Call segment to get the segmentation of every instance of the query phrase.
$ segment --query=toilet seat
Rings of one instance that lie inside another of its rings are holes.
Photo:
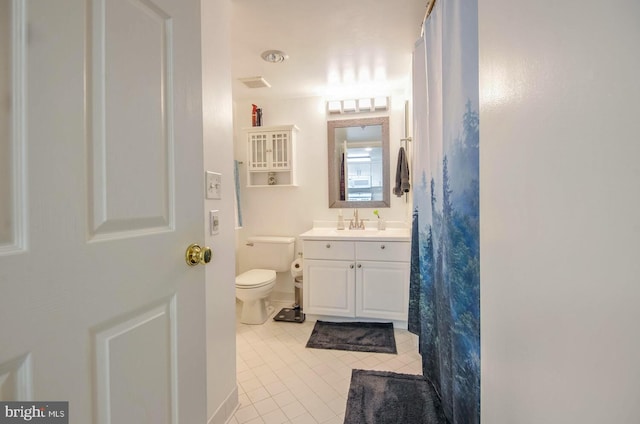
[[[276,278],[276,273],[274,270],[260,269],[252,269],[241,274],[236,277],[235,282],[236,288],[241,289],[249,289],[258,288],[269,284],[273,282]]]

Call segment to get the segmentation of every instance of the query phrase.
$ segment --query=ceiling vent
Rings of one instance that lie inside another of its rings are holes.
[[[258,76],[255,77],[241,78],[238,79],[243,83],[249,88],[268,88],[272,86],[262,77]]]

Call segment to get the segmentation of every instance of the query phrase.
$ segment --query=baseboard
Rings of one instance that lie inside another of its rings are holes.
[[[207,423],[210,424],[225,424],[230,422],[235,412],[239,406],[238,395],[238,390],[237,385],[218,408],[212,416]]]
[[[306,317],[307,321],[315,321],[344,322],[392,322],[395,329],[402,329],[406,330],[408,327],[408,322],[381,318],[368,318],[358,317],[354,318],[348,317],[343,317],[322,315],[312,314],[306,313]]]
[[[294,300],[294,294],[289,292],[273,291],[270,297],[270,301],[273,303],[282,303],[293,304]]]

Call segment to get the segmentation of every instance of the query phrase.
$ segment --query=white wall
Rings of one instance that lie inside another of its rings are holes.
[[[277,100],[239,100],[235,102],[234,124],[235,158],[246,162],[247,144],[242,130],[251,126],[251,103],[255,103],[263,109],[263,126],[293,124],[299,128],[297,150],[298,187],[276,187],[246,188],[246,167],[241,167],[241,200],[244,227],[238,232],[239,272],[243,272],[244,242],[249,235],[276,235],[297,236],[311,228],[314,220],[336,220],[338,210],[328,208],[328,177],[327,120],[378,116],[382,113],[339,116],[327,116],[325,100],[320,97]],[[395,181],[396,160],[401,138],[404,137],[404,97],[394,96],[389,111],[382,114],[390,116],[390,167],[391,180]],[[381,215],[388,221],[408,221],[411,202],[391,194],[391,208],[379,208]],[[293,298],[293,282],[290,275],[279,275],[273,296],[275,300]],[[374,221],[373,208],[359,210],[361,217]],[[344,210],[345,217],[351,217],[352,210]]]
[[[10,142],[12,129],[11,125],[13,116],[11,101],[11,93],[12,81],[11,70],[12,60],[0,62],[0,199],[10,199],[12,179],[12,159]],[[0,57],[5,58],[11,57],[11,4],[7,2],[0,2]],[[13,217],[12,202],[0,202],[0,245],[13,243],[12,237]]]
[[[205,200],[205,221],[209,220],[208,210],[216,209],[220,211],[220,234],[213,236],[209,235],[207,221],[204,226],[207,230],[205,237],[206,243],[213,251],[213,260],[206,268],[207,300],[207,413],[210,423],[223,424],[230,415],[238,400],[236,383],[235,342],[235,253],[233,248],[235,244],[234,221],[233,148],[230,42],[230,0],[207,0],[202,2],[203,107],[204,166],[206,170],[222,173],[222,200]]]
[[[640,98],[640,48],[640,3],[634,1],[588,2],[572,0],[547,4],[504,0],[479,1],[481,188],[482,421],[488,423],[640,423],[640,266],[638,242],[640,235],[640,123],[638,102]]]

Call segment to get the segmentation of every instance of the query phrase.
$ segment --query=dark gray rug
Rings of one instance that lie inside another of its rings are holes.
[[[382,353],[397,353],[393,327],[392,323],[347,322],[341,322],[337,323],[333,322],[317,321],[307,344],[306,348],[315,348]]]
[[[399,374],[390,372],[353,369],[348,397],[344,424],[417,424],[421,423],[430,424],[446,424],[447,422],[438,397],[431,384],[421,376],[417,375]]]

